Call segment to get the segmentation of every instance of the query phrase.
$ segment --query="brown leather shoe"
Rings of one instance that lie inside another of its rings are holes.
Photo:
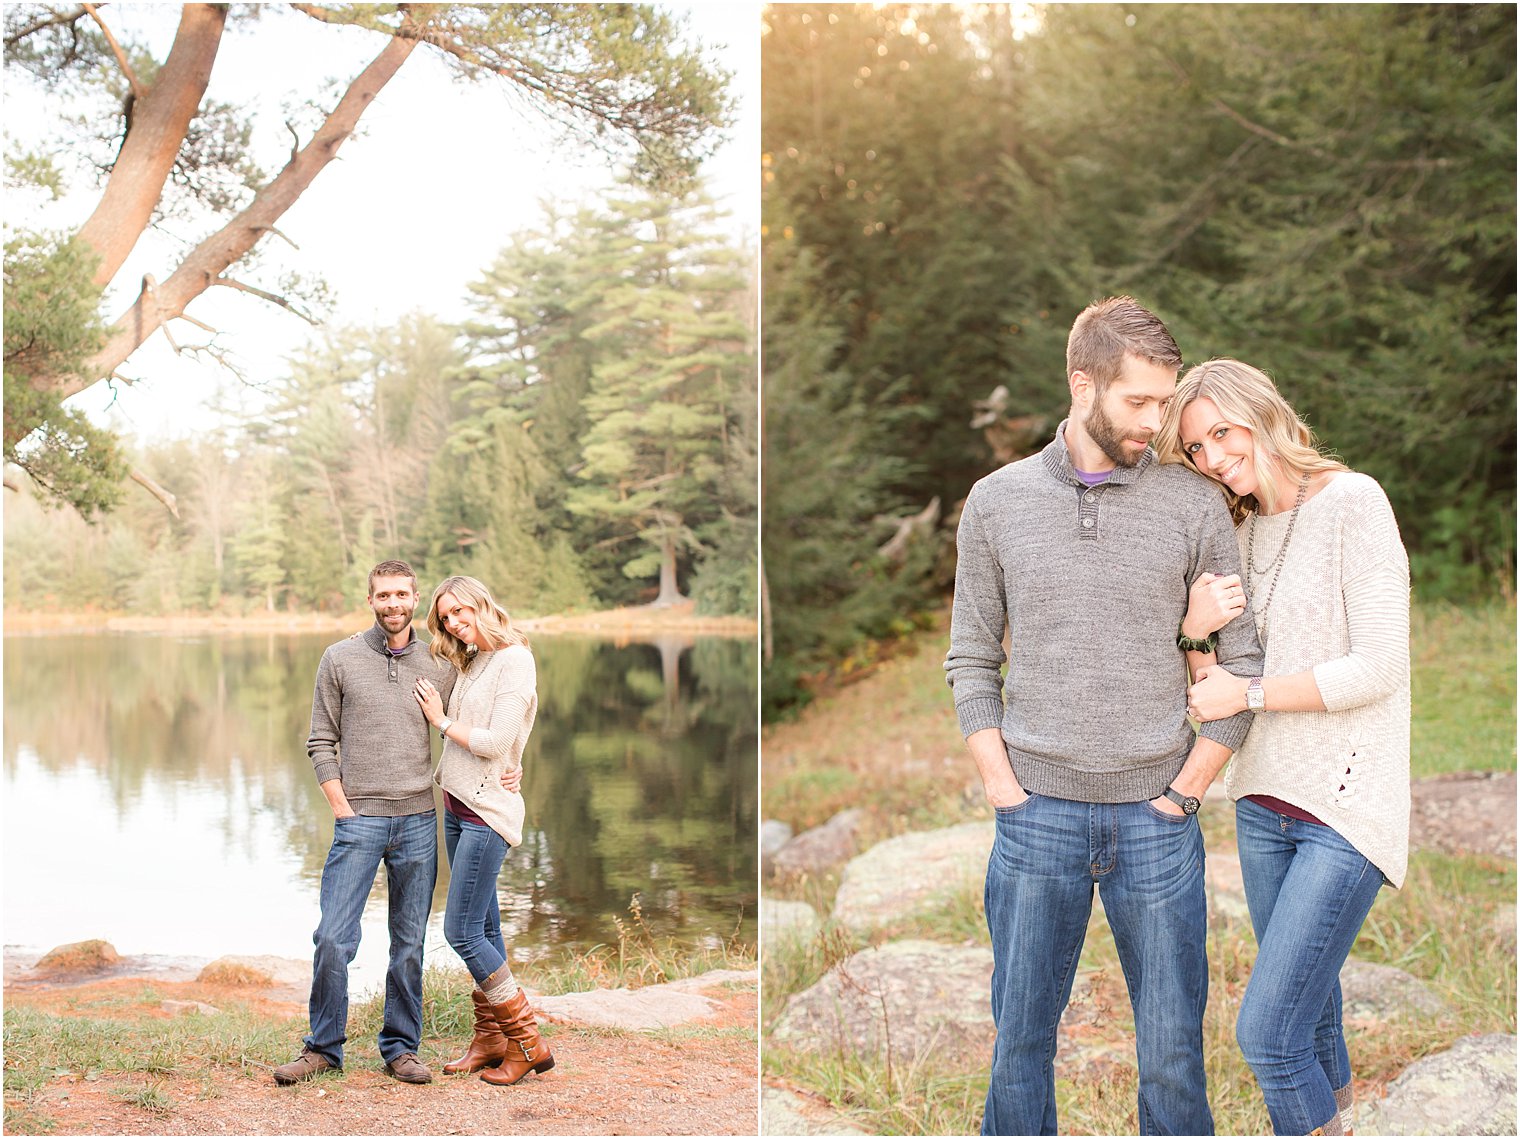
[[[432,1073],[418,1058],[415,1053],[408,1052],[385,1064],[385,1071],[398,1080],[413,1084],[426,1084],[432,1082]]]
[[[530,1072],[546,1072],[554,1067],[555,1061],[548,1043],[539,1034],[536,1021],[524,991],[520,987],[515,996],[503,1004],[493,1006],[493,1012],[507,1040],[507,1055],[499,1065],[481,1071],[480,1079],[497,1086],[509,1086],[518,1082]]]
[[[323,1071],[338,1069],[329,1060],[307,1047],[303,1047],[301,1054],[294,1060],[273,1069],[273,1078],[278,1085],[290,1085],[311,1078]]]
[[[475,1011],[474,1034],[468,1047],[462,1056],[443,1065],[443,1073],[450,1074],[468,1073],[500,1064],[507,1057],[507,1040],[501,1030],[490,1002],[482,991],[476,987],[471,993]]]

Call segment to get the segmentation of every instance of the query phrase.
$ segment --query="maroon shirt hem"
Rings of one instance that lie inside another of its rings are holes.
[[[462,820],[483,826],[490,826],[485,820],[448,792],[444,790],[443,795],[446,810]]]
[[[1304,810],[1284,801],[1271,796],[1256,794],[1246,796],[1247,800],[1293,819],[1323,826],[1328,825],[1318,818]]]

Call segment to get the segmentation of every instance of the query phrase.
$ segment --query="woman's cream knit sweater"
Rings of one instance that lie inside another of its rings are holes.
[[[525,811],[522,794],[505,790],[499,781],[503,773],[519,766],[537,713],[535,660],[527,646],[515,645],[500,650],[477,652],[453,688],[447,710],[448,716],[469,726],[468,748],[447,739],[433,781],[480,816],[511,846],[520,845]]]
[[[1308,811],[1336,830],[1377,867],[1394,887],[1401,886],[1406,872],[1410,805],[1409,568],[1393,512],[1379,484],[1369,476],[1345,471],[1301,506],[1264,622],[1257,616],[1268,677],[1311,670],[1327,712],[1261,712],[1228,768],[1225,788],[1233,800],[1257,793],[1273,796]],[[1267,516],[1250,515],[1237,532],[1247,592],[1253,612],[1264,604],[1272,578],[1270,567],[1284,539],[1292,511]],[[1255,568],[1247,562],[1253,528]]]

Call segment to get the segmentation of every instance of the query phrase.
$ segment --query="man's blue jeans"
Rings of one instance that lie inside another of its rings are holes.
[[[1236,804],[1238,846],[1244,886],[1259,951],[1242,1001],[1236,1028],[1237,1041],[1264,1094],[1275,1134],[1301,1136],[1326,1123],[1336,1111],[1334,1092],[1351,1082],[1350,1064],[1342,1033],[1342,1001],[1338,975],[1384,880],[1381,872],[1331,827],[1295,820],[1245,799]]]
[[[1213,1122],[1207,1101],[1202,1049],[1202,1020],[1207,999],[1206,924],[1203,842],[1195,817],[1167,815],[1146,803],[1093,804],[1032,795],[1024,804],[996,811],[996,833],[986,878],[985,908],[994,951],[992,1010],[997,1032],[982,1132],[988,1135],[1055,1135],[1057,1126],[1054,1075],[1057,1027],[1070,994],[1097,887],[1112,931],[1134,1011],[1139,1079],[1139,1132],[1144,1135],[1213,1135]]]
[[[489,827],[461,819],[449,811],[444,811],[445,842],[450,868],[450,878],[444,923],[445,937],[464,962],[476,982],[483,982],[499,969],[506,959],[496,887],[498,875],[509,847],[505,840]]]
[[[423,943],[437,874],[436,813],[430,811],[399,817],[354,816],[335,820],[333,843],[324,866],[320,892],[321,917],[314,937],[313,981],[309,1007],[311,1031],[303,1043],[341,1068],[348,1010],[348,968],[359,946],[362,915],[381,861],[387,869],[390,952],[386,981],[383,1024],[378,1038],[380,1054],[387,1063],[419,1048],[422,1016],[422,971]]]

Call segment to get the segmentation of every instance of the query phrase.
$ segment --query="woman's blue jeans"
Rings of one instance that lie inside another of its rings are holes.
[[[1262,1090],[1276,1135],[1305,1135],[1326,1123],[1336,1111],[1334,1091],[1351,1082],[1350,1064],[1343,1037],[1339,973],[1383,882],[1383,874],[1332,827],[1296,820],[1244,799],[1236,804],[1237,838],[1243,880],[1258,953],[1241,1005],[1236,1030],[1237,1041]]]
[[[461,958],[477,983],[483,982],[501,967],[506,960],[496,888],[497,878],[509,847],[505,840],[490,827],[463,820],[446,809],[444,821],[446,849],[450,868],[450,877],[444,921],[444,933],[448,942]]]
[[[1165,814],[1147,803],[1093,804],[1033,795],[1023,804],[998,811],[985,888],[986,914],[993,947],[992,1012],[997,1032],[982,1131],[985,1135],[1056,1135],[1054,1064],[1058,1024],[1070,994],[1091,911],[1094,888],[1099,888],[1134,1010],[1139,1081],[1139,1131],[1145,1135],[1213,1135],[1213,1122],[1207,1101],[1202,1045],[1202,1022],[1207,998],[1206,921],[1203,842],[1195,817]]]
[[[333,840],[321,877],[319,925],[314,934],[313,980],[309,1008],[311,1030],[303,1043],[341,1068],[348,1010],[348,968],[359,946],[363,913],[381,863],[386,865],[390,948],[379,1050],[386,1063],[419,1048],[422,1022],[422,970],[424,938],[436,880],[437,852],[435,812],[431,810],[401,817],[352,816],[335,820]]]

